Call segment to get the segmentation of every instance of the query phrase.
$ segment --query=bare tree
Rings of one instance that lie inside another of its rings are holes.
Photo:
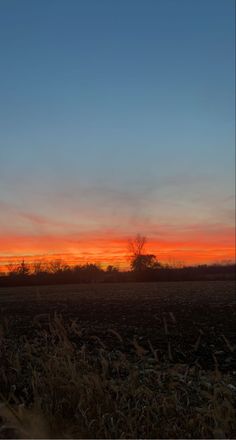
[[[18,269],[18,273],[21,275],[25,276],[29,275],[30,271],[30,267],[24,260],[24,258],[19,265]]]
[[[18,275],[27,276],[30,274],[30,266],[23,260],[19,263],[12,263],[8,265],[8,274],[12,276]]]
[[[56,273],[64,271],[68,269],[68,267],[64,261],[60,259],[57,259],[50,261],[47,267],[47,271],[51,273],[56,274]]]
[[[9,263],[7,266],[7,272],[9,276],[13,276],[17,274],[18,264],[19,263]]]
[[[158,269],[162,267],[160,262],[159,262],[154,254],[147,254],[145,251],[145,246],[147,242],[147,238],[138,233],[135,238],[129,240],[128,245],[130,264],[132,270],[136,272],[142,272],[149,269]]]
[[[141,235],[142,234],[137,234],[135,238],[131,239],[129,239],[128,244],[128,249],[130,256],[131,254],[131,259],[132,259],[144,254],[145,250],[145,246],[147,242],[147,238],[146,237]]]
[[[46,271],[46,266],[44,261],[40,260],[36,261],[35,261],[33,265],[33,271],[34,275],[38,275],[43,272]]]

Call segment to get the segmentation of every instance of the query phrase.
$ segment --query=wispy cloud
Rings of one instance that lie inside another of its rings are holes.
[[[81,258],[101,259],[125,260],[127,251],[127,239],[139,232],[148,236],[149,242],[148,249],[164,259],[179,255],[183,261],[214,261],[216,256],[222,255],[222,259],[233,258],[234,248],[234,209],[232,197],[211,192],[210,177],[203,174],[200,186],[196,175],[183,174],[172,176],[161,177],[153,181],[147,178],[146,182],[124,181],[122,185],[117,186],[105,183],[72,185],[62,182],[56,190],[50,187],[40,191],[35,191],[29,186],[19,193],[20,187],[14,193],[9,189],[2,192],[2,199],[0,203],[0,224],[1,228],[0,245],[0,256],[39,255],[69,254]]]

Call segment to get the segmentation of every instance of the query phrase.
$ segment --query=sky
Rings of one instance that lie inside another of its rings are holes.
[[[127,267],[127,240],[139,233],[148,238],[147,251],[155,253],[159,260],[196,264],[235,259],[234,242],[235,132],[234,33],[234,0],[39,0],[0,0],[0,267],[21,258],[31,261],[43,258],[64,258],[68,263],[91,262]]]

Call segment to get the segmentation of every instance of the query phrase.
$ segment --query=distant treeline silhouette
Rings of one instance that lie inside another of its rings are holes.
[[[69,266],[58,259],[47,264],[39,262],[34,264],[33,268],[24,261],[18,264],[11,265],[7,274],[0,276],[0,287],[14,286],[33,285],[67,284],[88,283],[111,283],[134,282],[180,281],[211,280],[235,280],[236,265],[232,263],[226,264],[203,265],[183,267],[175,267],[159,263],[153,255],[140,255],[132,258],[130,271],[122,271],[113,266],[108,266],[105,270],[96,264],[90,264]]]

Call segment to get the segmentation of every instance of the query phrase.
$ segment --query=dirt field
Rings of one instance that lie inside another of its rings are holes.
[[[235,331],[236,302],[233,282],[215,282],[75,285],[0,289],[0,378],[0,438],[235,438],[236,431],[234,403],[236,394]]]
[[[24,335],[32,336],[35,322],[46,328],[55,313],[60,314],[65,321],[76,320],[83,330],[84,337],[92,347],[93,343],[91,336],[95,335],[101,339],[108,349],[119,343],[119,339],[114,335],[113,330],[117,331],[123,338],[126,352],[132,352],[133,340],[137,339],[144,349],[150,350],[150,344],[156,351],[161,359],[168,357],[174,362],[198,363],[204,368],[212,368],[217,360],[222,371],[236,370],[235,353],[235,335],[236,299],[234,291],[234,282],[229,281],[225,282],[214,281],[211,282],[149,283],[78,285],[7,288],[0,289],[0,309],[2,318],[11,320],[10,332],[9,336],[16,341]]]

